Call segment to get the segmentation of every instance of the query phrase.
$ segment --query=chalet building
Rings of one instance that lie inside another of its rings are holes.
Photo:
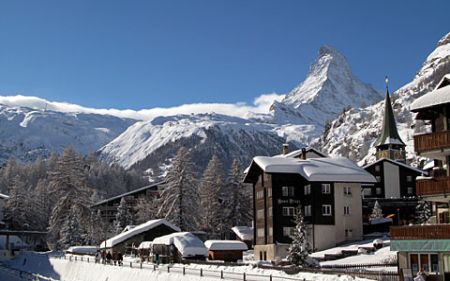
[[[406,154],[405,149],[406,145],[401,138],[398,132],[389,92],[387,85],[386,90],[383,125],[381,132],[375,143],[376,153],[376,161],[363,167],[368,172],[372,174],[376,179],[376,183],[363,185],[363,220],[367,223],[376,201],[380,204],[384,214],[393,217],[393,224],[407,224],[414,219],[415,208],[417,205],[416,182],[416,177],[425,174],[422,170],[410,166],[406,164]],[[369,227],[366,229],[372,231],[373,229]]]
[[[416,193],[425,200],[432,203],[432,211],[437,224],[415,225],[396,227],[391,227],[391,250],[399,251],[398,256],[399,269],[403,271],[404,276],[414,275],[419,271],[424,271],[429,274],[427,280],[450,280],[450,238],[449,209],[450,175],[449,171],[450,151],[450,75],[446,75],[432,92],[428,93],[414,101],[411,105],[411,111],[418,113],[415,119],[425,121],[428,126],[424,131],[428,133],[414,135],[415,150],[418,155],[429,158],[435,159],[435,167],[430,177],[422,177],[417,180]]]
[[[162,181],[154,184],[139,188],[132,191],[115,196],[98,202],[90,207],[95,211],[100,210],[101,214],[101,217],[111,223],[116,219],[117,209],[123,197],[129,206],[135,206],[138,200],[152,200],[159,197],[158,186],[162,185]]]
[[[263,260],[272,260],[285,257],[291,240],[290,235],[295,225],[293,221],[295,209],[301,204],[308,227],[307,232],[309,242],[313,249],[321,250],[349,240],[357,240],[362,238],[361,183],[375,183],[374,177],[348,159],[344,158],[317,158],[303,159],[288,157],[265,157],[259,156],[254,158],[243,181],[253,185],[254,245],[254,251],[256,259]]]
[[[99,245],[100,249],[104,249],[110,252],[116,252],[129,253],[133,248],[137,248],[143,241],[152,241],[154,238],[180,231],[178,227],[170,223],[164,219],[157,219],[155,220],[151,220],[145,223],[139,225],[127,231],[124,231],[121,233],[104,241]]]

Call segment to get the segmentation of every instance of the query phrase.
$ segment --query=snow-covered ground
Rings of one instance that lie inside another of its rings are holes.
[[[273,280],[302,280],[304,279],[314,281],[348,281],[352,280],[363,281],[368,279],[356,278],[345,275],[334,275],[311,273],[300,273],[293,275],[289,275],[283,272],[273,270],[257,268],[249,266],[188,265],[175,264],[170,266],[168,274],[167,265],[163,265],[154,270],[154,265],[150,264],[144,264],[142,270],[136,262],[131,268],[129,262],[125,262],[123,267],[98,264],[92,263],[93,259],[88,263],[85,256],[84,261],[80,261],[80,257],[75,261],[73,256],[71,260],[52,257],[46,254],[39,254],[27,252],[22,254],[5,265],[24,271],[36,273],[56,280],[73,281],[97,281],[101,280],[116,281],[128,280],[139,281],[155,280],[158,281],[177,281],[175,280],[192,281],[219,280],[221,272],[223,270],[223,280],[243,280],[244,272],[248,281],[269,280],[271,274]],[[185,269],[185,275],[183,275],[183,266]],[[200,276],[201,269],[203,276]]]
[[[320,259],[324,259],[326,254],[327,255],[340,255],[345,251],[357,251],[360,249],[368,249],[373,248],[373,239],[369,239],[371,240],[365,240],[347,244],[342,246],[332,248],[314,253],[310,255],[313,258]],[[383,239],[383,245],[385,246],[390,244],[390,240],[386,238]],[[364,262],[359,262],[359,264],[363,263]]]

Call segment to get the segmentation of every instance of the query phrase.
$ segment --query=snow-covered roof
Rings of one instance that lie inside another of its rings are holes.
[[[428,170],[434,168],[434,164],[435,165],[433,160],[428,162],[423,166],[424,171],[425,170]]]
[[[372,225],[378,224],[391,223],[393,222],[392,218],[376,218],[369,221],[371,222],[368,222]]]
[[[138,247],[138,249],[149,249],[153,243],[153,241],[143,241]]]
[[[0,193],[0,199],[9,199],[9,196],[4,194]]]
[[[257,164],[264,172],[271,173],[284,173],[299,174],[307,180],[311,182],[321,182],[325,181],[334,182],[376,182],[375,178],[370,173],[359,167],[353,162],[346,158],[312,158],[304,160],[296,158],[268,157],[262,156],[253,157],[253,162]]]
[[[291,158],[295,158],[299,157],[302,153],[302,149],[297,149],[299,150],[296,150],[286,154],[281,154],[273,156],[275,157],[280,157]],[[323,153],[311,147],[308,147],[304,149],[307,154],[307,158],[314,158],[310,156],[312,155],[310,154],[312,153],[316,154],[320,157],[326,157],[326,154]]]
[[[208,240],[204,242],[204,244],[208,249],[213,251],[220,250],[235,250],[244,251],[249,250],[247,246],[244,242],[235,240]]]
[[[183,257],[196,256],[208,256],[208,250],[203,243],[198,237],[193,234],[189,232],[177,232],[171,234],[155,238],[152,243],[155,245],[161,244],[164,245],[173,245],[176,247]]]
[[[98,248],[97,246],[70,246],[66,251],[67,253],[82,254],[94,254],[97,252]]]
[[[101,248],[110,248],[139,234],[145,232],[161,225],[165,225],[171,228],[175,231],[180,231],[180,229],[176,226],[170,223],[164,219],[157,219],[155,220],[151,220],[145,223],[141,224],[126,232],[123,232],[107,240],[106,239],[106,245],[104,240],[100,245]]]
[[[408,169],[412,170],[420,174],[426,174],[426,172],[417,168],[410,166],[404,163],[387,158],[380,158],[380,159],[372,163],[363,166],[364,169],[372,166],[383,161],[387,161],[395,165],[401,166]]]
[[[248,226],[235,226],[231,228],[234,233],[242,240],[247,241],[253,240],[253,228]]]
[[[438,105],[450,103],[450,84],[449,86],[450,78],[450,74],[446,74],[442,79],[434,91],[428,93],[417,99],[411,104],[410,109],[412,111],[419,111],[419,110],[431,107]]]

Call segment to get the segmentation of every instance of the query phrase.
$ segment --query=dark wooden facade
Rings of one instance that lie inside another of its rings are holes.
[[[241,250],[209,250],[208,253],[208,259],[211,260],[218,260],[228,262],[236,262],[243,259],[243,251]]]
[[[111,223],[114,221],[116,216],[118,207],[123,197],[127,203],[131,207],[135,206],[139,200],[153,200],[159,196],[158,188],[163,182],[158,183],[147,186],[125,193],[98,202],[90,207],[95,211],[100,210],[101,214],[101,217]]]

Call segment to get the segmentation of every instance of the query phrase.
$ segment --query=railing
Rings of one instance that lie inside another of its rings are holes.
[[[417,135],[414,136],[414,145],[415,151],[419,154],[423,152],[442,149],[446,148],[450,148],[450,131],[440,131],[442,132],[437,132],[425,134]]]
[[[424,225],[402,226],[396,226],[390,228],[390,236],[391,240],[416,240],[429,239],[433,240],[440,239],[450,239],[450,224],[436,224],[434,225]]]
[[[449,194],[450,192],[450,177],[437,177],[439,178],[425,179],[421,180],[417,180],[416,185],[416,189],[417,195],[422,196],[442,195]]]
[[[259,281],[281,281],[285,280],[290,281],[310,281],[308,279],[292,276],[292,277],[284,275],[260,274],[241,272],[236,272],[224,270],[216,270],[200,268],[194,268],[186,266],[180,266],[169,264],[160,265],[145,263],[130,263],[124,263],[123,266],[133,268],[177,274],[206,277],[205,280],[217,279],[228,280]],[[400,281],[399,274],[395,271],[387,271],[383,270],[379,271],[350,268],[341,269],[331,268],[324,269],[318,268],[304,268],[296,270],[298,272],[320,273],[338,275],[346,274],[354,277],[358,277],[382,281]],[[70,260],[70,262],[95,262],[92,257],[84,257],[63,256],[55,258]],[[261,268],[284,271],[288,271],[287,267],[257,266]],[[376,264],[376,266],[385,267],[386,265],[380,265]],[[109,264],[105,264],[105,266],[113,266]]]

